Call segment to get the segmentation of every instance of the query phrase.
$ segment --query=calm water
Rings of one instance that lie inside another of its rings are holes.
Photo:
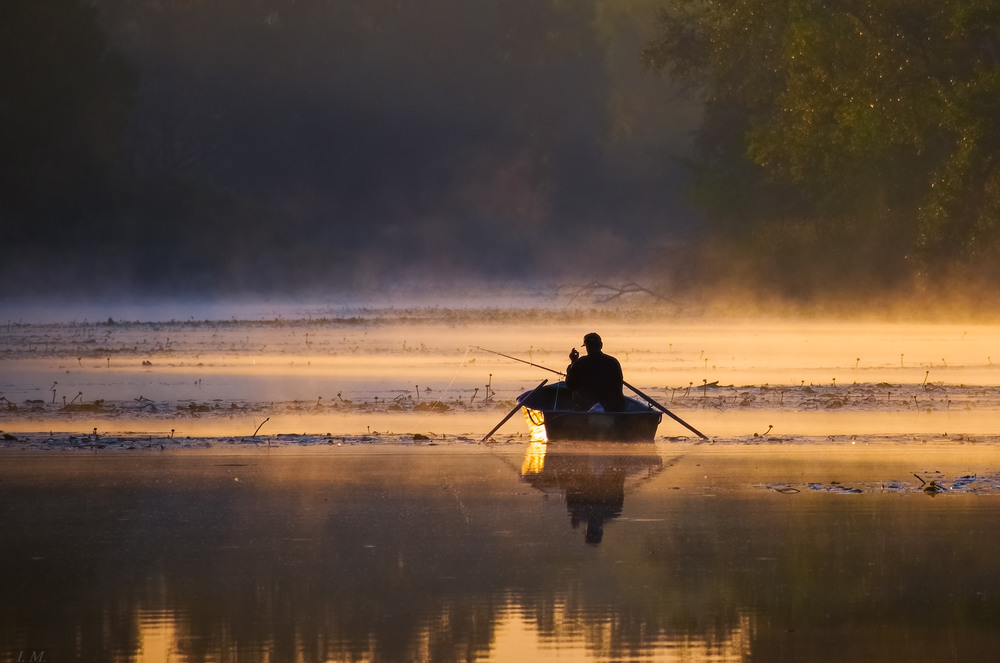
[[[966,471],[961,449],[891,446],[881,451],[818,447],[655,444],[629,447],[598,445],[579,450],[524,445],[333,448],[244,453],[64,452],[0,455],[0,661],[346,661],[526,661],[533,660],[792,661],[986,660],[1000,652],[1000,578],[994,563],[1000,540],[1000,504],[991,478],[979,493],[958,491],[957,473]],[[913,475],[930,473],[957,489],[930,498]],[[996,467],[997,450],[978,449],[974,467]]]

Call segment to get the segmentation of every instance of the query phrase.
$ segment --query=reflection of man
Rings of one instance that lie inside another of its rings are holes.
[[[604,523],[622,515],[624,500],[624,485],[627,471],[621,467],[614,467],[599,474],[571,476],[565,484],[566,490],[566,501],[572,527],[576,529],[582,521],[585,525],[585,542],[594,545],[600,544],[603,538],[603,529]]]
[[[621,366],[617,359],[602,352],[603,342],[597,333],[589,333],[584,338],[583,342],[588,354],[582,358],[574,347],[569,356],[571,362],[566,371],[566,384],[571,394],[575,406],[580,409],[587,410],[595,409],[598,404],[607,412],[620,412],[625,410],[625,400],[623,394],[623,376]]]

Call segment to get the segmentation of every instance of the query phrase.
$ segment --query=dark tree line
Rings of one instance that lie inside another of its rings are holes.
[[[193,274],[195,289],[225,273],[227,261],[218,259],[223,219],[238,216],[231,199],[177,168],[150,168],[139,160],[148,153],[152,134],[136,111],[142,97],[143,73],[140,67],[111,43],[100,21],[100,6],[86,0],[10,0],[0,5],[0,227],[0,267],[6,293],[51,292],[66,294],[151,286],[170,287]],[[161,152],[175,148],[170,140],[154,147]],[[214,258],[220,267],[210,270],[203,268]]]
[[[693,198],[711,221],[707,228],[671,208],[680,178],[669,151],[682,105],[654,99],[652,84],[635,75],[635,42],[614,41],[648,24],[652,0],[490,3],[491,19],[455,0],[423,5],[253,2],[139,4],[114,0],[7,0],[0,13],[0,281],[57,290],[101,273],[105,282],[259,289],[275,284],[342,283],[349,287],[391,272],[503,275],[578,270],[589,278],[632,278],[637,264],[664,254],[655,247],[681,233],[689,243],[660,262],[696,285],[726,278],[767,286],[804,298],[833,290],[858,291],[974,276],[988,282],[1000,277],[1000,10],[989,0],[676,0],[666,3],[641,58],[698,99],[701,112],[693,166]]]
[[[588,278],[612,277],[627,259],[631,279],[638,249],[652,265],[658,256],[647,236],[672,232],[686,223],[670,181],[681,176],[670,156],[675,113],[656,99],[666,89],[642,71],[636,56],[655,0],[565,2],[429,0],[421,3],[240,0],[137,2],[124,0],[10,0],[0,3],[0,277],[11,291],[42,290],[94,292],[183,288],[204,291],[369,287],[394,281],[525,278],[577,271]]]
[[[126,59],[109,49],[97,21],[97,9],[78,0],[6,0],[0,7],[0,218],[4,218],[8,240],[22,236],[46,236],[53,242],[79,240],[69,228],[65,233],[52,233],[46,221],[71,212],[85,211],[96,217],[107,211],[110,193],[123,173],[120,148],[139,75]]]
[[[678,0],[659,12],[657,33],[643,51],[644,64],[685,82],[704,104],[703,121],[698,133],[696,198],[712,213],[715,259],[745,266],[768,283],[803,296],[832,285],[894,286],[916,277],[926,283],[948,273],[999,275],[1000,247],[1000,6],[989,0]]]

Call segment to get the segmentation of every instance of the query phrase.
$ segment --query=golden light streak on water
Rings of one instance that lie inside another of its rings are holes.
[[[89,434],[95,429],[102,435],[197,437],[231,437],[264,445],[276,435],[329,435],[331,444],[346,436],[412,436],[418,433],[431,436],[458,436],[477,441],[503,417],[505,411],[497,409],[484,413],[398,413],[274,414],[264,423],[265,415],[218,418],[198,418],[185,415],[162,421],[141,417],[121,418],[75,417],[71,420],[18,419],[3,421],[2,430],[12,433],[43,432]],[[694,424],[713,439],[755,439],[755,434],[772,440],[800,436],[889,435],[940,436],[972,436],[995,435],[1000,431],[1000,410],[937,412],[862,412],[736,411],[692,410],[673,408],[674,413]],[[515,416],[493,436],[498,440],[513,438],[532,442],[524,421]],[[695,439],[686,429],[665,417],[657,432],[657,439]]]
[[[158,611],[140,610],[137,619],[139,632],[135,663],[182,663],[186,658],[178,649],[177,635],[178,629],[176,617],[172,611]]]
[[[473,659],[485,663],[521,663],[525,661],[548,660],[597,661],[606,660],[610,652],[605,649],[612,640],[610,624],[603,620],[591,624],[589,615],[572,612],[565,603],[557,604],[551,617],[551,624],[544,629],[515,602],[511,601],[497,615],[489,650]],[[743,616],[738,625],[710,640],[693,636],[668,636],[650,637],[643,651],[633,652],[631,660],[657,662],[722,663],[745,660],[750,653],[749,636],[752,625],[750,616]],[[136,617],[139,629],[137,646],[133,660],[137,663],[184,663],[190,659],[178,642],[183,626],[171,611],[154,611],[140,610]],[[431,626],[421,634],[411,653],[414,661],[434,661]],[[325,660],[376,661],[374,646],[368,652],[354,651],[342,656],[332,653]],[[255,651],[256,660],[269,660],[268,651]],[[442,615],[443,627],[449,615]]]
[[[489,654],[475,659],[484,663],[513,663],[553,659],[575,661],[605,661],[613,652],[606,649],[613,640],[611,626],[607,621],[589,622],[587,615],[571,614],[565,603],[554,606],[554,614],[550,616],[553,625],[543,632],[538,623],[523,613],[517,606],[511,605],[499,616]],[[752,622],[749,616],[743,616],[737,626],[710,640],[692,636],[651,638],[650,644],[641,651],[630,652],[629,660],[668,663],[723,663],[745,661],[750,653],[750,637]]]
[[[522,462],[521,471],[522,476],[535,474],[539,474],[544,470],[545,458],[547,447],[545,442],[532,440],[529,444]]]

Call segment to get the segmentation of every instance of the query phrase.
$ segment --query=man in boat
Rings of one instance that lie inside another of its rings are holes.
[[[586,356],[581,357],[575,347],[569,353],[570,363],[566,370],[566,384],[570,392],[575,408],[587,411],[594,409],[599,405],[605,412],[620,412],[625,410],[625,400],[623,394],[623,373],[618,360],[602,352],[603,344],[601,337],[596,333],[589,333],[582,339],[587,352]]]

